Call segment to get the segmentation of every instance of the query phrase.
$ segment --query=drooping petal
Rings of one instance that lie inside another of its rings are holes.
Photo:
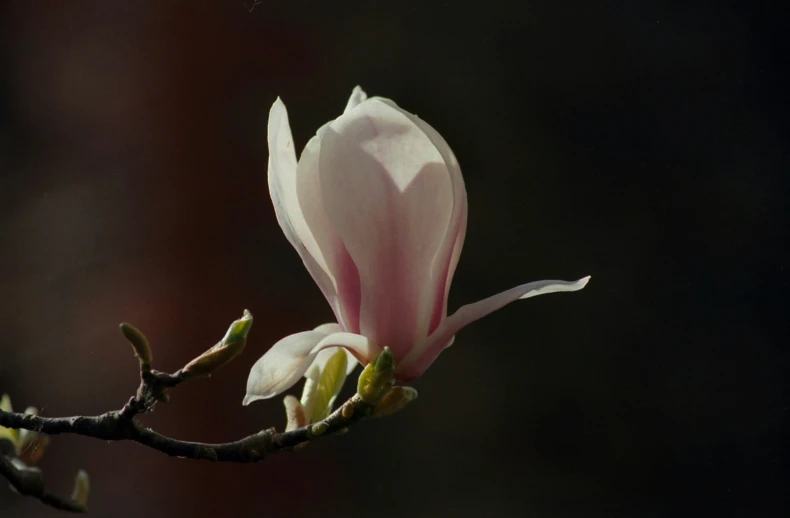
[[[442,156],[423,131],[399,110],[377,99],[369,99],[339,118],[326,129],[322,136],[319,164],[320,182],[327,216],[357,267],[361,284],[360,333],[381,344],[390,346],[397,359],[405,355],[417,340],[426,336],[434,299],[431,283],[431,266],[448,228],[453,202],[453,186]]]
[[[243,401],[244,406],[258,399],[271,398],[289,389],[301,378],[315,359],[319,352],[327,348],[343,347],[351,351],[356,358],[366,362],[378,353],[379,348],[365,337],[356,334],[341,332],[328,335],[318,331],[306,331],[287,336],[272,346],[255,364],[251,370],[247,383],[247,393]]]
[[[296,183],[297,162],[286,107],[278,97],[270,111],[268,125],[268,144],[269,148],[268,177],[269,188],[277,219],[287,239],[300,255],[308,271],[329,302],[338,317],[338,312],[336,294],[333,282],[327,271],[325,262],[300,209],[297,197]]]
[[[304,374],[305,378],[313,368],[318,367],[319,371],[323,371],[326,364],[336,351],[336,348],[327,348],[318,353],[309,370]],[[343,330],[340,325],[335,323],[330,323],[326,324],[323,324],[315,328],[314,331],[325,333],[327,335],[344,331]],[[350,374],[354,369],[358,363],[355,357],[346,349],[344,350],[347,356],[347,364],[346,375]]]
[[[367,95],[360,86],[356,86],[352,91],[351,95],[344,110],[344,113],[349,111],[367,99]]]
[[[317,367],[319,372],[323,370],[327,362],[332,356],[336,352],[334,348],[327,348],[318,353],[312,364],[304,375],[306,379],[308,378],[312,370]],[[343,328],[337,323],[328,323],[317,326],[314,331],[323,333],[327,336],[334,333],[343,332]],[[347,361],[348,365],[347,370],[347,374],[351,372],[356,366],[358,362],[354,356],[345,349],[344,350],[347,355]]]
[[[529,298],[539,295],[560,292],[571,292],[580,290],[585,287],[591,277],[587,276],[574,282],[553,280],[539,281],[525,284],[495,295],[474,303],[463,306],[442,322],[423,344],[415,348],[411,352],[398,367],[398,377],[405,381],[413,380],[421,375],[449,343],[453,337],[460,329],[516,300]]]
[[[314,328],[313,331],[324,333],[325,335],[334,334],[332,333],[342,332],[343,330],[339,324],[333,322],[329,323],[322,324]]]

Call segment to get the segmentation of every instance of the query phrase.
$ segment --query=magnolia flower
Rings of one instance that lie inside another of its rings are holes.
[[[581,290],[590,277],[573,282],[549,280],[527,283],[464,307],[447,316],[448,293],[464,241],[467,219],[467,197],[459,165],[447,142],[431,126],[386,98],[370,98],[357,86],[341,116],[321,127],[307,144],[298,163],[285,106],[279,97],[271,108],[268,126],[269,161],[268,182],[278,222],[333,310],[337,321],[283,338],[259,359],[250,372],[244,403],[275,396],[293,386],[315,362],[324,362],[333,348],[344,347],[356,361],[366,364],[388,345],[397,361],[396,377],[405,382],[419,377],[453,341],[456,333],[470,323],[514,301],[548,293]]]

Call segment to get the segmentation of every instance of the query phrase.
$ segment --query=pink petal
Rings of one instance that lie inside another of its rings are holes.
[[[269,161],[268,166],[268,183],[277,219],[287,239],[300,255],[307,269],[337,314],[336,292],[331,278],[327,273],[324,260],[302,214],[297,198],[296,185],[297,162],[286,107],[278,97],[270,110],[268,128]]]
[[[337,233],[327,217],[321,190],[321,179],[319,171],[319,155],[321,147],[321,137],[317,135],[310,140],[302,153],[297,169],[296,189],[299,203],[305,220],[316,240],[316,244],[324,258],[328,272],[332,280],[337,297],[337,316],[346,331],[359,333],[359,315],[361,302],[359,273],[355,264]]]
[[[319,167],[325,212],[357,267],[361,283],[360,332],[377,343],[391,347],[397,359],[405,355],[417,340],[426,336],[434,301],[431,265],[447,232],[453,203],[453,185],[443,158],[422,130],[399,110],[377,99],[369,99],[339,118],[326,129],[322,136]]]
[[[289,389],[304,375],[321,350],[336,347],[343,347],[351,351],[354,356],[366,363],[380,350],[365,337],[350,333],[340,332],[327,335],[319,331],[306,331],[287,336],[276,343],[255,363],[250,372],[247,383],[247,393],[242,404],[247,405],[255,400],[271,398]]]
[[[390,99],[376,98],[382,102],[386,103],[406,116],[425,133],[442,157],[444,163],[448,170],[453,188],[453,201],[451,217],[444,236],[433,261],[430,291],[434,294],[433,307],[428,329],[428,334],[432,332],[446,315],[447,303],[451,282],[455,272],[465,239],[468,207],[464,181],[459,164],[450,147],[442,136],[431,126],[417,116],[401,109]]]
[[[590,278],[588,276],[574,282],[553,280],[533,282],[519,286],[477,302],[463,306],[442,322],[423,344],[413,350],[402,362],[398,367],[398,377],[406,382],[417,378],[425,371],[452,339],[460,329],[516,300],[530,298],[535,296],[549,293],[578,291],[585,287]]]

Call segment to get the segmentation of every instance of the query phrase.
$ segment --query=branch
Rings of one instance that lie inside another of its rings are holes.
[[[140,384],[135,395],[120,409],[94,416],[44,417],[31,413],[17,413],[0,409],[0,427],[25,430],[47,435],[74,434],[110,441],[132,441],[174,457],[221,462],[251,463],[258,462],[275,453],[291,450],[323,436],[344,433],[352,425],[370,417],[383,417],[399,410],[416,397],[416,391],[408,387],[394,387],[394,365],[391,352],[387,349],[366,367],[359,379],[358,392],[325,418],[311,424],[289,418],[289,425],[285,432],[277,432],[275,428],[266,429],[232,442],[213,444],[178,440],[161,434],[143,426],[136,420],[139,415],[153,410],[157,402],[169,400],[168,390],[192,379],[207,376],[229,362],[243,349],[252,319],[246,311],[244,317],[234,322],[223,340],[173,374],[153,370],[151,348],[143,334],[128,324],[121,324],[121,330],[132,345],[140,365]],[[78,512],[86,512],[87,476],[82,471],[75,486],[75,495],[69,501],[44,492],[44,477],[40,470],[28,467],[20,458],[24,452],[0,451],[0,474],[21,494],[31,496],[56,509]],[[79,494],[80,476],[84,478],[85,489]],[[286,397],[286,410],[290,404]]]
[[[26,429],[50,435],[75,434],[110,441],[133,441],[171,456],[200,460],[246,463],[263,461],[269,455],[283,451],[289,451],[299,444],[311,441],[321,436],[339,433],[355,423],[370,417],[374,406],[362,401],[359,395],[355,394],[339,408],[319,422],[286,432],[277,432],[273,427],[232,442],[215,444],[177,440],[144,427],[137,422],[136,415],[142,411],[149,411],[150,407],[141,407],[137,397],[133,397],[121,410],[108,412],[97,416],[82,416],[51,418],[34,415],[0,411],[0,425],[7,428]],[[140,391],[150,390],[143,381]]]
[[[73,499],[65,499],[44,491],[44,480],[43,473],[39,470],[35,468],[30,468],[3,455],[0,455],[0,476],[8,480],[9,483],[19,494],[36,498],[40,500],[45,504],[56,509],[71,512],[87,512],[86,506]]]

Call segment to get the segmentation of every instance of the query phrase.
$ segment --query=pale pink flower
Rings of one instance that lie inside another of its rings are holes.
[[[341,116],[321,127],[305,148],[298,163],[285,106],[278,97],[270,112],[268,127],[270,191],[278,221],[333,310],[337,322],[283,338],[259,359],[250,372],[245,403],[283,393],[300,379],[324,349],[317,361],[324,362],[333,348],[343,347],[361,363],[366,364],[388,345],[397,361],[397,377],[405,382],[419,377],[453,340],[456,333],[470,323],[514,301],[547,293],[581,290],[590,277],[573,282],[549,280],[525,284],[461,308],[447,317],[448,293],[464,241],[467,217],[467,197],[459,165],[448,144],[431,126],[386,98],[370,98],[357,86]]]

